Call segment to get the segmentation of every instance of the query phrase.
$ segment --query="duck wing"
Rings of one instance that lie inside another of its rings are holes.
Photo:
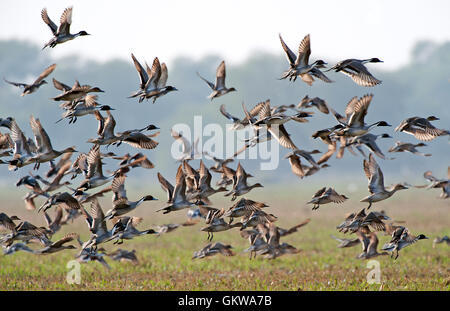
[[[149,77],[147,73],[139,62],[132,53],[131,56],[133,60],[135,67],[138,72],[140,80],[140,87],[141,89],[145,89],[147,82],[149,79]]]
[[[309,64],[309,58],[311,53],[310,42],[310,36],[309,34],[304,37],[299,46],[297,59],[295,61],[295,66],[305,66]]]
[[[296,55],[290,49],[286,44],[282,38],[280,33],[279,35],[280,41],[283,49],[285,53],[289,63],[291,67],[295,66],[296,59]]]
[[[56,67],[56,64],[52,64],[44,70],[34,82],[33,84],[38,84],[40,82],[49,75],[53,72]]]
[[[41,16],[44,22],[48,25],[51,30],[54,36],[55,35],[56,37],[58,29],[55,23],[50,19],[48,15],[47,10],[45,7],[41,12]]]
[[[50,139],[47,133],[42,126],[39,119],[34,118],[33,114],[30,118],[30,124],[35,137],[36,146],[38,147],[38,152],[41,153],[47,153],[53,151],[53,150]]]

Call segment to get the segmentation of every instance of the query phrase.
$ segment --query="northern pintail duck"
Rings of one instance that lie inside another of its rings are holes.
[[[84,116],[89,114],[93,114],[97,111],[116,110],[108,105],[100,105],[95,101],[96,95],[86,95],[86,99],[82,102],[79,103],[68,109],[63,113],[61,118],[55,123],[57,123],[64,119],[69,119],[69,124],[77,122],[78,117]]]
[[[408,189],[407,187],[401,184],[397,184],[390,188],[391,189],[386,189],[384,185],[384,179],[383,174],[374,157],[372,153],[369,156],[369,160],[364,159],[363,162],[364,171],[368,180],[368,187],[370,194],[368,197],[363,198],[360,202],[369,202],[368,210],[371,207],[372,203],[381,201],[386,199],[392,196],[395,192],[399,190]]]
[[[51,243],[49,237],[51,233],[47,228],[43,227],[38,227],[32,224],[27,221],[23,221],[13,228],[8,230],[12,231],[1,239],[1,243],[9,247],[15,240],[20,240],[26,243],[33,242],[37,242],[45,246],[50,245]],[[12,215],[11,218],[15,219]],[[2,223],[5,224],[5,222]]]
[[[336,246],[339,248],[346,248],[355,246],[359,244],[360,244],[360,240],[357,238],[353,239],[339,238],[333,235],[331,235],[331,237],[339,242],[340,243]]]
[[[8,123],[11,133],[10,131],[11,138],[14,144],[13,159],[8,161],[9,165],[8,170],[16,170],[24,165],[24,163],[34,156],[36,151],[33,145],[30,140],[24,134],[20,128],[15,120],[11,118]]]
[[[450,197],[450,165],[447,170],[447,179],[439,179],[433,176],[431,171],[426,171],[424,174],[424,178],[430,181],[430,185],[426,186],[427,189],[436,188],[442,188],[442,192],[439,198],[446,199]]]
[[[450,131],[443,129],[439,129],[433,126],[430,122],[431,121],[439,120],[440,119],[434,116],[430,116],[426,118],[419,117],[411,117],[404,120],[400,123],[400,125],[395,128],[395,131],[400,131],[412,135],[417,139],[423,141],[431,141],[437,137],[446,135],[450,135]]]
[[[139,261],[136,255],[136,251],[135,250],[129,251],[122,249],[118,249],[110,253],[105,254],[114,260],[122,262],[132,262],[133,264],[137,264],[140,262]]]
[[[128,98],[133,98],[139,96],[139,102],[141,102],[145,99],[153,99],[153,104],[160,97],[172,91],[177,91],[176,87],[170,86],[166,86],[167,81],[168,77],[168,72],[167,67],[165,63],[160,64],[159,60],[156,56],[150,69],[146,64],[146,71],[142,66],[137,60],[133,54],[131,54],[135,67],[138,72],[140,79],[140,90],[133,94]]]
[[[329,110],[328,105],[326,101],[318,97],[310,98],[307,94],[300,102],[296,107],[296,108],[301,110],[313,107],[317,108],[319,111],[325,114],[329,114]]]
[[[50,164],[50,168],[45,175],[46,178],[50,178],[55,175],[57,175],[61,168],[67,164],[65,163],[71,163],[71,158],[73,153],[71,153],[69,152],[62,155],[56,165],[53,160],[48,163]]]
[[[102,209],[97,199],[93,199],[91,203],[91,212],[89,213],[81,206],[81,212],[85,218],[85,220],[91,233],[91,237],[88,242],[84,243],[82,250],[86,247],[91,247],[105,242],[112,237],[112,229],[108,231],[106,220]]]
[[[75,249],[77,248],[73,245],[64,245],[76,239],[79,235],[76,233],[69,233],[64,236],[64,237],[57,241],[52,243],[49,245],[41,249],[36,250],[34,253],[37,254],[50,254],[58,252],[67,249]]]
[[[389,149],[389,152],[410,152],[410,153],[422,156],[432,156],[432,154],[425,154],[421,152],[420,152],[415,148],[419,147],[423,147],[427,146],[426,144],[422,143],[415,144],[402,142],[401,141],[397,141],[394,146]]]
[[[202,156],[202,154],[198,149],[199,138],[198,137],[192,145],[189,140],[185,137],[183,135],[181,132],[177,132],[172,129],[171,130],[171,136],[177,141],[182,144],[182,156],[176,160],[179,161],[188,161],[203,157]]]
[[[53,235],[61,229],[62,225],[61,220],[62,222],[63,214],[63,210],[61,206],[57,206],[56,208],[56,212],[54,218],[52,219],[47,212],[44,212],[44,216],[46,223],[47,227],[51,232],[50,236],[51,235]]]
[[[4,79],[5,81],[6,82],[17,87],[23,88],[23,92],[22,92],[21,96],[24,96],[33,93],[38,90],[38,88],[44,84],[48,84],[47,83],[44,79],[53,72],[56,67],[56,64],[52,64],[52,65],[46,68],[33,83],[29,84],[13,82]]]
[[[58,192],[48,197],[48,198],[44,204],[38,209],[38,213],[42,210],[45,212],[46,211],[50,208],[55,205],[61,205],[66,211],[70,211],[70,210],[78,212],[80,210],[81,206],[78,200],[72,196],[72,195],[67,192]]]
[[[228,88],[225,85],[226,70],[225,69],[225,63],[223,60],[218,67],[216,73],[216,77],[215,84],[209,81],[204,78],[197,72],[197,75],[204,81],[208,84],[208,85],[213,91],[208,97],[211,101],[215,98],[217,98],[226,94],[237,90],[234,87]]]
[[[224,231],[229,230],[236,227],[241,227],[242,223],[238,222],[233,224],[227,223],[222,217],[225,212],[224,208],[223,210],[211,211],[207,217],[206,222],[207,226],[200,229],[201,231],[205,231],[208,235],[207,239],[212,242],[214,232],[220,232]]]
[[[114,244],[122,244],[124,239],[125,240],[129,240],[139,236],[150,234],[154,234],[158,233],[153,229],[149,229],[141,231],[136,228],[135,225],[139,224],[141,222],[136,222],[136,217],[128,217],[128,220],[126,217],[126,223],[125,228],[121,228],[117,231],[115,226],[113,229],[113,236],[108,240],[115,240]]]
[[[98,87],[93,87],[89,85],[77,85],[79,86],[75,86],[68,90],[64,89],[65,91],[61,94],[53,98],[51,98],[55,101],[76,101],[81,99],[88,95],[89,93],[98,92],[104,92],[103,90]]]
[[[24,251],[32,253],[34,253],[34,250],[28,247],[26,244],[22,243],[18,242],[20,243],[15,243],[11,245],[7,246],[4,246],[2,245],[4,249],[3,250],[4,255],[10,255],[19,251]]]
[[[12,160],[10,164],[16,165],[21,161],[23,166],[30,164],[35,163],[35,169],[39,168],[40,163],[44,163],[52,160],[57,158],[65,153],[73,152],[77,152],[74,147],[69,147],[63,150],[59,151],[53,149],[50,139],[47,133],[42,126],[39,120],[31,116],[30,121],[31,126],[37,143],[37,152],[34,156],[29,157],[23,162],[19,159]]]
[[[273,214],[269,214],[261,210],[256,210],[258,211],[253,211],[249,216],[245,217],[243,217],[242,222],[241,231],[249,227],[255,227],[260,224],[263,224],[275,222],[278,218],[274,215]]]
[[[425,239],[429,239],[424,234],[420,234],[416,236],[412,235],[407,228],[403,227],[399,227],[393,232],[391,241],[383,246],[382,249],[392,253],[391,258],[394,256],[394,251],[396,252],[395,259],[397,259],[399,255],[399,251],[404,248],[420,240]]]
[[[445,242],[448,245],[450,245],[450,238],[447,236],[443,236],[442,238],[440,237],[436,237],[433,241],[433,248],[435,248],[436,244],[440,244]]]
[[[379,121],[372,124],[368,125],[363,121],[367,113],[370,104],[374,95],[368,94],[360,98],[354,97],[348,103],[345,111],[346,115],[346,120],[344,121],[339,121],[340,118],[336,117],[342,126],[342,128],[334,130],[334,133],[340,136],[352,137],[355,136],[360,136],[365,134],[375,127],[380,126],[391,126],[385,121]]]
[[[224,187],[220,187],[216,189],[212,188],[211,186],[211,182],[212,178],[211,174],[204,164],[202,160],[200,161],[199,178],[199,183],[197,189],[198,190],[194,193],[194,197],[201,200],[210,196],[216,193],[221,192],[227,191],[228,190]]]
[[[274,259],[285,254],[294,254],[300,252],[297,248],[287,243],[280,243],[280,238],[281,236],[277,226],[272,223],[268,223],[268,237],[269,235],[266,246],[255,252],[259,255],[265,255],[264,258],[270,259]]]
[[[365,250],[357,257],[360,259],[368,259],[382,255],[388,255],[388,253],[386,252],[378,253],[377,249],[378,247],[379,241],[377,236],[375,232],[370,232],[367,237],[366,236],[367,242],[363,245],[365,246]]]
[[[103,250],[102,251],[105,249],[101,248],[97,250],[95,247],[90,247],[82,249],[82,250],[75,258],[78,262],[83,263],[91,262],[92,261],[96,261],[100,263],[106,268],[110,271],[111,268],[104,258],[106,254],[99,251]]]
[[[326,63],[322,60],[317,60],[311,64],[309,64],[309,58],[311,53],[310,42],[310,34],[306,35],[299,45],[298,51],[298,55],[296,56],[285,43],[280,34],[279,33],[280,42],[288,60],[290,66],[289,70],[285,71],[281,79],[289,78],[291,80],[295,81],[298,75],[306,83],[311,86],[314,81],[313,76],[320,79],[325,82],[329,83],[334,82],[328,78],[320,69],[325,67]]]
[[[246,194],[252,190],[252,189],[264,186],[259,183],[257,183],[249,186],[247,183],[247,178],[250,176],[245,171],[243,167],[239,161],[238,167],[237,167],[235,176],[233,178],[233,187],[231,191],[225,194],[225,196],[229,196],[232,195],[232,199],[231,200],[233,201],[239,196]]]
[[[256,211],[260,211],[262,208],[269,207],[265,203],[253,201],[248,199],[242,198],[227,210],[224,215],[226,217],[230,217],[230,219],[229,223],[231,224],[233,220],[233,218],[242,217],[246,217],[250,216],[252,212]]]
[[[86,31],[82,30],[75,34],[70,34],[70,28],[72,21],[72,13],[73,7],[68,7],[63,12],[60,19],[60,24],[58,28],[55,23],[50,19],[45,8],[41,11],[41,16],[44,22],[48,25],[54,36],[43,48],[44,50],[48,46],[53,48],[57,45],[74,39],[79,36],[83,36],[90,35]]]
[[[85,175],[85,179],[81,182],[79,187],[77,187],[77,191],[84,191],[98,187],[103,185],[114,179],[115,173],[108,176],[104,176],[102,167],[103,167],[102,159],[100,156],[100,149],[99,145],[94,145],[90,150],[88,154],[80,156],[74,163],[71,167],[76,171],[78,167]]]
[[[365,208],[357,213],[352,213],[348,215],[343,223],[336,227],[340,233],[341,232],[346,233],[350,231],[352,233],[356,232],[362,228],[368,232],[369,232],[368,225],[375,231],[385,231],[386,227],[383,220],[391,218],[376,212],[371,212],[368,214],[365,213]]]
[[[1,214],[0,212],[0,229],[4,229],[3,228],[10,231],[14,231],[17,226],[14,222],[20,220],[20,218],[16,216],[15,215],[10,217],[6,214],[2,212]]]
[[[186,186],[185,175],[182,168],[182,164],[178,168],[176,176],[176,183],[174,188],[159,172],[158,175],[158,179],[160,183],[162,188],[167,192],[168,198],[168,202],[170,205],[159,210],[158,211],[164,210],[164,214],[175,211],[196,206],[196,203],[193,203],[186,199]]]
[[[66,181],[61,183],[62,179],[70,168],[72,164],[71,162],[66,162],[66,164],[60,168],[57,174],[53,179],[54,180],[48,181],[46,180],[40,176],[39,175],[35,176],[36,179],[41,181],[46,186],[42,188],[42,192],[46,193],[55,191],[64,186],[66,186],[72,184],[68,181]]]
[[[306,203],[308,204],[312,204],[314,205],[312,209],[314,210],[318,209],[321,205],[329,203],[342,203],[349,198],[344,195],[341,195],[336,192],[333,188],[329,188],[323,187],[323,188],[317,191],[313,197],[314,198],[310,201]]]
[[[370,63],[377,63],[384,62],[377,58],[372,58],[363,60],[355,59],[347,59],[339,62],[334,66],[326,71],[334,70],[336,72],[340,72],[348,76],[356,83],[361,86],[372,87],[381,83],[381,81],[375,78],[366,68],[365,64]]]
[[[385,133],[376,135],[369,133],[363,135],[350,138],[349,141],[346,142],[344,147],[350,146],[351,145],[355,145],[357,150],[365,157],[367,157],[362,148],[362,146],[364,146],[372,152],[379,157],[383,159],[387,159],[379,147],[376,143],[377,138],[392,138],[390,135]]]
[[[140,199],[136,201],[129,201],[126,195],[125,184],[126,174],[119,174],[112,180],[112,190],[114,194],[113,201],[113,208],[108,211],[105,216],[105,219],[110,219],[114,217],[123,215],[135,209],[142,203],[146,201],[158,200],[151,195],[145,195]]]
[[[121,168],[128,167],[134,168],[139,167],[147,169],[151,169],[154,168],[154,164],[147,158],[147,156],[139,152],[140,153],[135,153],[133,156],[128,153],[123,156],[112,156],[113,159],[122,161],[119,164]]]
[[[227,244],[222,244],[221,242],[217,242],[215,243],[210,243],[200,250],[196,252],[194,252],[192,259],[209,257],[217,254],[221,254],[225,256],[233,256],[236,254],[231,250],[232,246]]]
[[[302,166],[300,158],[303,157],[315,167],[319,168],[319,166],[317,162],[313,159],[311,155],[314,154],[320,153],[320,151],[319,150],[307,151],[303,150],[299,150],[297,149],[287,154],[284,158],[288,158],[290,163],[292,172],[297,176],[301,178],[305,177],[305,173]]]

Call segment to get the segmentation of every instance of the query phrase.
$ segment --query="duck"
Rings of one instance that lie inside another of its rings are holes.
[[[368,226],[372,227],[373,230],[378,231],[386,231],[386,226],[382,220],[390,219],[388,217],[379,213],[375,212],[371,212],[368,214],[365,213],[365,208],[364,208],[357,213],[352,213],[347,216],[344,222],[337,226],[338,231],[345,233],[349,232],[354,233],[362,228],[366,231],[369,232]]]
[[[19,251],[25,251],[30,253],[34,253],[34,250],[30,248],[25,244],[23,243],[15,243],[9,246],[4,246],[2,245],[4,249],[3,250],[4,255],[10,255]]]
[[[53,98],[51,98],[55,101],[67,101],[74,102],[81,99],[85,98],[89,93],[104,93],[104,91],[98,87],[93,87],[90,85],[80,85],[77,83],[78,85],[71,88],[72,89],[66,90],[61,94]]]
[[[359,244],[360,244],[360,242],[359,238],[352,239],[340,238],[337,237],[333,235],[331,235],[331,237],[339,242],[340,243],[336,246],[339,248],[346,248],[355,246]]]
[[[74,123],[78,120],[78,117],[84,116],[90,114],[94,114],[95,111],[109,111],[116,110],[108,105],[99,105],[92,99],[97,97],[94,95],[85,95],[90,99],[76,105],[72,108],[67,110],[63,113],[61,118],[55,123],[57,123],[65,119],[69,119],[69,124]]]
[[[227,196],[233,195],[231,200],[233,201],[239,196],[249,193],[252,189],[257,188],[262,188],[263,186],[262,184],[258,183],[249,186],[247,183],[247,178],[250,176],[245,171],[243,167],[239,161],[235,176],[233,178],[233,189],[224,195]]]
[[[170,205],[156,211],[160,211],[164,210],[164,215],[170,212],[193,207],[197,205],[197,202],[193,203],[186,199],[186,186],[185,175],[182,168],[182,164],[178,168],[176,176],[176,183],[174,188],[158,171],[157,176],[162,188],[167,192],[168,197],[168,201],[167,201]]]
[[[189,140],[185,137],[183,136],[182,132],[176,132],[175,130],[171,129],[171,136],[177,141],[182,144],[182,155],[177,160],[178,162],[194,160],[195,159],[202,157],[202,153],[199,152],[198,147],[199,139],[198,137],[192,145]]]
[[[201,250],[194,252],[192,259],[196,259],[199,258],[199,259],[212,256],[219,254],[221,254],[225,256],[233,256],[236,254],[231,250],[232,246],[228,244],[224,244],[220,242],[215,242],[217,243],[210,243],[205,246]]]
[[[329,187],[330,188],[323,187],[323,188],[317,191],[313,197],[314,198],[310,201],[306,203],[309,204],[314,204],[312,210],[314,210],[318,209],[321,205],[329,203],[342,203],[349,198],[344,195],[338,194],[333,188]]]
[[[50,166],[50,169],[46,172],[45,176],[46,178],[50,178],[54,176],[55,175],[57,175],[60,170],[66,163],[70,163],[72,164],[71,160],[70,160],[73,154],[69,152],[64,154],[60,157],[59,156],[59,161],[55,165],[53,160],[49,162]]]
[[[361,86],[368,87],[372,87],[377,85],[382,82],[374,77],[368,70],[365,65],[369,63],[380,63],[384,62],[377,58],[371,58],[367,59],[347,59],[339,62],[335,65],[326,71],[334,70],[336,72],[340,72],[348,76],[357,84]]]
[[[360,98],[354,97],[348,103],[345,111],[346,115],[346,121],[341,121],[337,118],[342,128],[335,129],[333,133],[339,136],[351,137],[364,135],[374,128],[380,126],[391,126],[385,121],[379,121],[369,125],[365,125],[364,119],[367,113],[370,104],[373,98],[373,94],[367,94]]]
[[[72,166],[73,170],[79,168],[85,173],[85,178],[80,184],[75,191],[82,191],[82,192],[99,187],[113,180],[115,173],[108,176],[104,176],[102,166],[103,168],[103,163],[100,154],[100,145],[94,145],[90,150],[88,154],[77,159]],[[128,168],[126,169],[118,169],[122,172],[129,170]]]
[[[298,149],[288,153],[285,157],[284,155],[284,159],[289,159],[289,160],[291,167],[292,172],[296,175],[301,178],[305,177],[305,172],[301,163],[300,157],[302,157],[312,164],[312,166],[317,168],[320,169],[319,165],[318,164],[313,158],[311,155],[321,153],[320,151],[316,149],[311,151],[300,150]]]
[[[346,147],[352,145],[356,145],[356,149],[366,158],[366,156],[363,150],[362,151],[362,146],[364,146],[372,152],[379,157],[383,159],[387,159],[379,147],[376,143],[377,138],[391,138],[393,137],[386,133],[380,134],[375,135],[375,134],[368,133],[363,135],[350,138],[348,142],[345,143],[344,147]]]
[[[363,162],[364,171],[368,180],[369,185],[368,187],[370,195],[360,200],[360,202],[369,202],[368,210],[371,207],[372,203],[381,201],[386,199],[392,196],[395,192],[409,188],[402,184],[397,184],[387,190],[384,185],[384,179],[383,174],[374,157],[372,153],[370,153],[368,162],[365,158]]]
[[[56,213],[53,219],[51,218],[47,212],[44,212],[44,216],[48,230],[52,233],[50,233],[51,237],[53,235],[61,229],[62,225],[61,221],[62,221],[63,214],[63,210],[61,206],[57,206],[56,209]]]
[[[264,258],[270,259],[274,259],[283,255],[288,254],[295,254],[301,252],[297,248],[287,243],[280,243],[280,234],[278,228],[272,223],[268,223],[268,237],[269,235],[266,246],[255,252],[259,255],[265,255]]]
[[[204,78],[197,72],[197,75],[204,81],[205,81],[208,85],[213,91],[208,97],[211,101],[215,98],[222,96],[234,91],[237,91],[234,87],[228,88],[225,86],[226,70],[225,65],[225,61],[222,61],[217,68],[216,73],[216,77],[215,84],[209,81]]]
[[[46,201],[38,210],[39,213],[42,209],[44,212],[46,211],[50,208],[55,205],[59,205],[61,204],[63,208],[67,211],[74,211],[78,212],[81,208],[80,202],[77,199],[67,192],[58,192],[48,197]]]
[[[136,250],[129,251],[122,249],[119,248],[112,252],[107,254],[106,255],[113,259],[113,260],[123,262],[132,262],[133,264],[137,264],[140,262],[139,261],[136,255]]]
[[[137,201],[129,201],[126,195],[125,184],[126,175],[124,173],[120,173],[115,176],[112,182],[112,190],[114,194],[113,199],[113,208],[107,211],[104,219],[111,219],[115,217],[124,215],[135,209],[142,203],[145,201],[153,201],[157,199],[151,195],[146,195]]]
[[[435,248],[436,244],[440,244],[444,242],[448,245],[450,245],[450,238],[447,236],[443,236],[442,238],[440,237],[436,237],[433,241],[433,248]]]
[[[325,114],[329,114],[330,109],[329,111],[328,105],[326,101],[318,97],[310,98],[307,94],[300,102],[296,107],[296,108],[301,110],[309,108],[314,107],[321,112]]]
[[[136,217],[125,217],[124,219],[126,222],[125,228],[122,228],[118,230],[117,231],[115,226],[112,230],[113,234],[111,238],[107,240],[117,240],[113,243],[116,244],[122,244],[124,239],[129,240],[139,236],[150,234],[154,234],[158,233],[153,229],[149,229],[141,231],[136,228],[135,225],[139,224],[141,222],[136,222]]]
[[[450,135],[450,131],[443,129],[439,129],[433,126],[430,121],[435,121],[440,119],[434,116],[430,116],[426,118],[415,116],[416,117],[411,117],[404,120],[395,128],[395,132],[403,132],[412,135],[417,139],[423,141],[430,141],[440,136]]]
[[[410,152],[410,153],[422,156],[428,157],[433,155],[428,153],[426,154],[422,153],[417,150],[416,148],[420,147],[424,147],[428,145],[421,143],[415,144],[402,142],[400,141],[396,141],[395,146],[391,147],[388,151],[393,153],[394,152]]]
[[[232,229],[233,228],[242,226],[242,222],[238,222],[233,224],[228,223],[222,218],[221,218],[224,214],[225,213],[224,209],[223,209],[212,215],[215,215],[211,217],[207,217],[207,219],[206,224],[209,225],[200,229],[200,230],[208,233],[208,238],[207,236],[208,241],[212,241],[214,232],[220,232]]]
[[[280,42],[288,60],[290,66],[289,70],[285,71],[281,79],[289,78],[291,80],[295,81],[298,75],[306,83],[311,86],[314,81],[314,77],[318,78],[327,83],[332,83],[333,81],[328,78],[320,69],[325,67],[327,63],[322,60],[317,60],[311,64],[309,64],[309,58],[311,53],[310,44],[310,34],[306,35],[300,43],[297,56],[291,51],[282,38],[281,34],[279,34]]]
[[[260,211],[262,208],[269,207],[265,203],[259,202],[243,198],[242,198],[234,204],[225,212],[224,216],[226,217],[230,217],[230,222],[229,220],[230,225],[233,221],[233,218],[242,217],[246,217],[250,216],[252,212],[256,211]]]
[[[10,135],[12,140],[14,144],[13,159],[8,161],[9,164],[8,169],[11,170],[16,170],[19,168],[24,166],[26,162],[34,156],[36,151],[33,145],[30,141],[24,134],[18,125],[14,118],[8,121],[8,125],[10,129]]]
[[[63,150],[59,151],[53,149],[51,143],[50,139],[47,133],[42,126],[39,119],[35,119],[33,115],[30,118],[30,122],[37,144],[37,153],[32,156],[27,158],[22,164],[24,166],[33,163],[35,163],[34,169],[38,169],[41,163],[44,163],[53,160],[57,158],[65,153],[69,153],[78,152],[75,150],[75,146],[69,147]],[[13,165],[17,165],[20,160],[16,159],[9,162]]]
[[[145,99],[153,99],[152,103],[154,104],[158,98],[165,95],[170,92],[174,91],[178,91],[178,89],[172,86],[166,86],[167,81],[168,77],[168,71],[167,67],[165,63],[160,64],[158,57],[155,58],[151,68],[146,65],[146,72],[138,61],[132,53],[131,55],[132,59],[134,63],[135,67],[138,72],[140,80],[140,90],[131,95],[129,98],[133,98],[139,96],[139,102],[141,102]]]
[[[15,228],[18,226],[13,222],[20,220],[20,218],[14,215],[15,216],[11,216],[11,217],[6,214],[2,212],[0,214],[0,228],[3,229],[3,228],[10,231],[15,231]]]
[[[392,235],[392,239],[382,247],[382,249],[392,253],[391,258],[397,259],[399,255],[399,251],[404,248],[413,244],[420,240],[429,239],[424,234],[420,234],[416,236],[411,234],[407,228],[401,226],[394,231]],[[396,253],[395,258],[394,255],[395,251]]]
[[[35,250],[34,253],[40,255],[56,253],[57,252],[68,249],[75,249],[77,248],[73,245],[64,245],[72,241],[78,237],[80,236],[76,233],[69,233],[64,236],[64,237],[57,241],[52,243],[49,245],[41,249]]]
[[[89,213],[81,206],[81,212],[83,215],[91,233],[91,237],[88,242],[87,242],[82,245],[82,249],[85,249],[87,247],[91,247],[105,242],[112,237],[112,229],[108,231],[106,220],[101,206],[96,197],[91,202],[91,212]]]
[[[1,243],[7,246],[12,245],[15,240],[20,240],[28,244],[30,242],[37,242],[44,246],[47,246],[51,244],[49,237],[51,231],[44,227],[38,227],[34,225],[27,221],[22,221],[12,229],[8,229],[12,232],[8,234],[1,239]],[[8,228],[12,228],[6,224],[4,220],[2,225]],[[11,216],[10,220],[15,220],[15,217]]]
[[[426,171],[424,174],[424,178],[430,181],[430,183],[428,186],[424,186],[428,189],[435,188],[441,188],[442,190],[440,197],[440,198],[445,199],[447,199],[450,195],[450,165],[447,170],[447,179],[437,179],[437,178],[433,176],[431,171]],[[424,187],[422,186],[416,186],[419,187]]]
[[[43,84],[47,84],[47,83],[44,79],[52,73],[56,67],[56,64],[52,64],[44,70],[34,82],[30,84],[13,82],[4,79],[5,81],[6,82],[10,84],[23,89],[21,96],[23,96],[36,92]]]
[[[58,28],[55,23],[49,18],[46,7],[41,12],[41,16],[43,20],[48,26],[52,32],[54,37],[50,41],[44,45],[43,50],[47,47],[53,48],[57,45],[74,39],[80,36],[85,36],[90,34],[83,30],[77,33],[73,34],[70,33],[70,28],[72,21],[72,12],[73,8],[68,6],[63,12],[60,19],[60,24]]]
[[[275,222],[277,218],[274,214],[269,214],[261,210],[257,210],[252,212],[249,216],[245,217],[243,217],[242,221],[242,225],[240,229],[241,231],[247,228],[248,227],[255,227],[259,224],[263,224]]]
[[[207,198],[214,194],[221,192],[227,191],[228,190],[224,187],[220,187],[216,189],[212,188],[211,185],[212,176],[208,169],[206,167],[202,160],[200,160],[199,179],[197,190],[194,194],[194,198],[201,200],[205,198]]]
[[[388,255],[388,253],[386,252],[378,253],[377,249],[379,242],[378,238],[375,232],[370,232],[367,238],[368,242],[366,248],[363,253],[362,253],[357,257],[360,259],[368,259],[373,258],[379,256]]]
[[[36,179],[41,181],[46,186],[40,190],[44,193],[52,192],[55,191],[64,186],[66,186],[72,184],[68,181],[61,183],[62,178],[66,175],[65,174],[70,168],[72,164],[71,162],[66,162],[66,164],[60,168],[56,176],[50,182],[46,180],[39,175],[35,176]]]

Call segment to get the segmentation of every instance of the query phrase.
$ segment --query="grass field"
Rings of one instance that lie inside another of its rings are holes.
[[[278,216],[277,225],[285,228],[311,217],[311,223],[282,240],[302,250],[297,254],[280,257],[274,260],[267,260],[259,257],[251,260],[241,251],[248,247],[248,242],[240,237],[238,228],[214,235],[214,240],[231,244],[237,255],[230,257],[216,256],[198,260],[191,260],[193,252],[207,244],[205,233],[199,231],[203,223],[190,227],[182,227],[171,233],[157,237],[150,235],[126,242],[119,247],[130,250],[135,249],[140,262],[136,265],[116,262],[109,258],[106,259],[112,268],[108,270],[96,262],[81,265],[81,284],[68,284],[65,279],[68,272],[67,262],[73,259],[77,251],[70,250],[50,255],[39,256],[22,252],[7,256],[0,256],[0,290],[232,290],[443,290],[450,291],[450,248],[444,244],[439,244],[433,249],[432,242],[436,236],[450,235],[449,200],[438,200],[438,191],[427,190],[402,191],[389,200],[373,205],[374,210],[384,209],[392,219],[406,221],[406,225],[414,234],[423,233],[431,239],[422,241],[401,251],[396,261],[385,255],[375,258],[380,264],[381,284],[368,284],[365,277],[371,269],[367,267],[367,261],[354,258],[362,251],[359,245],[352,248],[338,249],[336,241],[330,238],[330,234],[345,236],[334,229],[344,218],[344,214],[361,209],[364,205],[357,201],[367,194],[363,192],[352,193],[350,200],[341,205],[325,205],[314,211],[304,203],[312,196],[312,191],[281,190],[272,187],[252,193],[247,197],[268,204],[267,211]],[[153,211],[165,205],[161,195],[161,201],[145,203],[132,215],[144,216],[144,222],[139,226],[141,230],[156,224],[183,222],[185,218],[185,211],[163,215]],[[42,216],[24,209],[16,193],[12,197],[3,192],[0,197],[1,211],[17,215],[40,225],[45,225]],[[80,232],[83,241],[88,238],[89,233],[83,219],[78,218],[73,224],[65,227],[54,238],[58,238],[68,232]],[[212,198],[216,207],[231,207],[230,201],[218,196]],[[110,208],[110,196],[101,201],[104,211]],[[379,233],[380,247],[391,237]],[[103,246],[109,251],[119,248],[109,242]]]

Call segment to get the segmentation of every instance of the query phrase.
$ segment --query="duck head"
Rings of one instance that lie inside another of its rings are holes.
[[[78,33],[79,36],[83,36],[90,35],[90,34],[83,30],[79,32]]]
[[[419,240],[424,239],[430,239],[423,234],[421,234],[417,236],[418,241]]]
[[[104,111],[105,111],[116,110],[108,105],[102,105],[99,110]]]
[[[378,58],[372,58],[368,61],[373,63],[377,63],[384,62],[382,61]]]
[[[143,200],[146,201],[159,200],[155,198],[151,195],[148,195],[144,197]]]
[[[388,127],[392,126],[385,121],[380,121],[376,123],[376,126],[390,126]]]

